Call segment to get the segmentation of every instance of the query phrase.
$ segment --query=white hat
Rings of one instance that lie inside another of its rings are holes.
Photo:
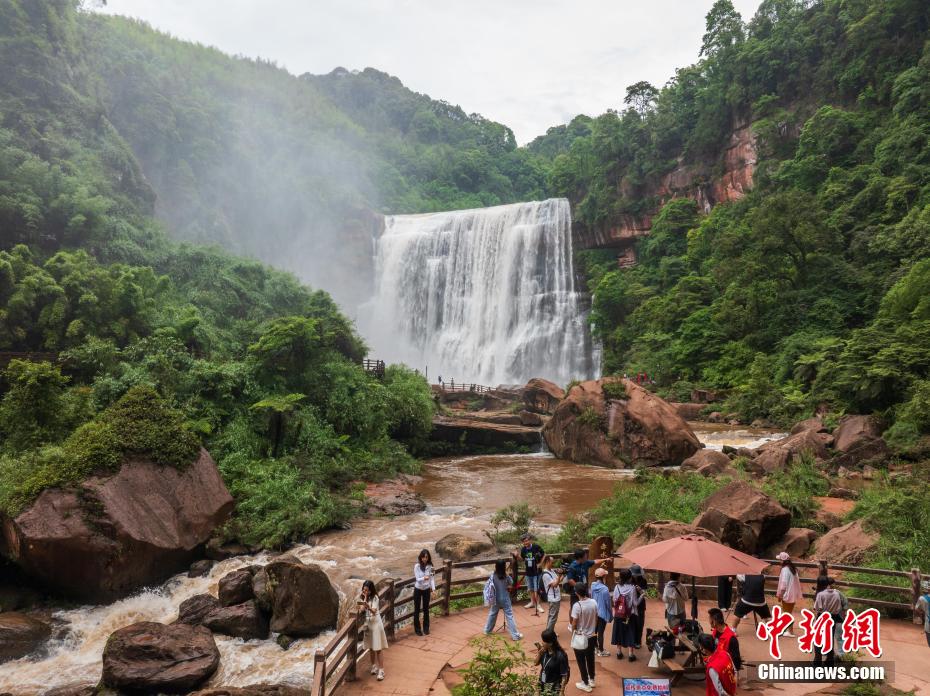
[[[791,556],[786,552],[784,551],[777,554],[776,559],[783,562],[789,560]]]

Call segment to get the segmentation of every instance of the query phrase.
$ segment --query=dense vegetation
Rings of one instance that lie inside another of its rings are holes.
[[[353,507],[340,500],[353,495],[353,482],[416,467],[402,442],[414,444],[429,430],[433,403],[424,379],[401,366],[390,367],[382,381],[369,376],[359,364],[367,348],[327,294],[304,287],[291,276],[222,252],[170,242],[153,215],[154,196],[130,147],[108,118],[99,78],[89,64],[86,40],[91,18],[78,13],[70,1],[0,3],[0,198],[0,351],[46,352],[51,360],[12,360],[0,379],[0,509],[14,514],[46,486],[70,484],[93,471],[111,470],[124,455],[139,454],[182,467],[203,443],[212,453],[239,505],[226,533],[250,543],[278,545],[345,519]]]
[[[930,6],[916,0],[886,0],[876,2],[765,0],[752,20],[745,24],[728,0],[717,1],[708,16],[701,61],[681,70],[660,91],[643,82],[630,88],[625,111],[578,119],[535,141],[529,148],[551,158],[552,192],[572,198],[576,217],[588,226],[612,225],[624,214],[642,214],[655,208],[661,177],[684,162],[711,180],[722,173],[724,147],[735,126],[751,123],[759,153],[754,190],[742,200],[703,213],[692,199],[669,200],[654,219],[651,234],[638,243],[636,268],[617,269],[609,252],[585,252],[580,255],[594,294],[593,324],[604,345],[605,372],[648,372],[664,390],[687,391],[692,384],[731,391],[730,408],[746,417],[788,422],[824,404],[834,412],[877,412],[893,425],[888,437],[904,450],[930,432],[930,320],[926,298],[930,292],[930,43]]]

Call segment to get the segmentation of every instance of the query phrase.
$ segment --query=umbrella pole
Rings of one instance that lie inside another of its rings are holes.
[[[694,576],[692,576],[692,598],[691,615],[692,619],[698,619],[698,600],[696,592],[696,581]]]

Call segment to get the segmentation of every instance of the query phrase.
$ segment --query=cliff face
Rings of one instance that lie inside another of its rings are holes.
[[[573,244],[575,249],[616,248],[622,250],[621,265],[629,265],[630,250],[637,239],[648,234],[651,229],[653,215],[668,201],[674,198],[692,198],[706,214],[716,205],[740,199],[751,189],[757,160],[756,138],[751,129],[751,123],[735,127],[721,159],[723,173],[715,177],[712,172],[713,168],[705,163],[695,164],[680,163],[678,167],[638,194],[638,198],[653,198],[660,201],[654,212],[638,216],[625,214],[612,224],[593,228],[576,222],[573,226]],[[626,199],[632,197],[632,192],[624,191]]]

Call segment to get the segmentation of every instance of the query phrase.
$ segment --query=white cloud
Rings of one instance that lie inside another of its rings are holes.
[[[704,17],[713,0],[394,0],[110,0],[104,11],[141,18],[177,37],[214,46],[228,53],[271,59],[294,73],[326,73],[338,66],[356,70],[371,66],[397,76],[409,87],[511,126],[521,144],[579,113],[598,114],[609,108],[621,108],[626,86],[643,79],[662,86],[678,67],[695,62],[704,30]],[[734,0],[747,21],[760,0]]]

